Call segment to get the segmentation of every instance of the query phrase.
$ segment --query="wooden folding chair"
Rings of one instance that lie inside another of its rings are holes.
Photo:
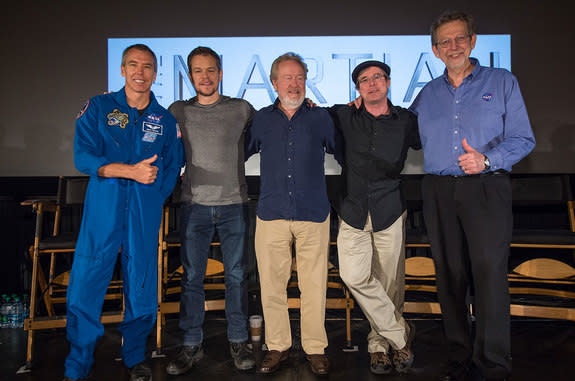
[[[69,270],[72,262],[69,255],[74,253],[76,244],[77,234],[80,228],[83,202],[89,178],[85,177],[59,177],[58,192],[54,199],[27,200],[20,204],[24,206],[31,206],[35,213],[35,224],[34,241],[29,250],[32,261],[32,276],[30,292],[30,307],[29,317],[25,320],[24,329],[28,331],[26,363],[25,368],[29,369],[32,365],[34,337],[34,331],[53,328],[61,328],[66,326],[66,314],[59,315],[54,306],[58,304],[66,304],[66,290],[69,279]],[[106,299],[122,299],[121,281],[117,280],[112,282]],[[120,322],[123,317],[121,312],[102,315],[102,323]],[[41,299],[44,303],[46,315],[39,313],[39,303]],[[58,260],[59,254],[66,254],[63,265]],[[46,227],[51,230],[51,234],[45,234]],[[47,265],[43,259],[46,255],[49,259]]]

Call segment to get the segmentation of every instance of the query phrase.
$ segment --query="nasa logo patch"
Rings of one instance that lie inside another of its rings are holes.
[[[491,93],[484,93],[482,96],[482,98],[483,100],[488,102],[489,100],[490,102],[493,96]]]
[[[152,114],[150,114],[146,116],[147,121],[151,122],[152,123],[157,123],[157,124],[161,123],[162,115]]]

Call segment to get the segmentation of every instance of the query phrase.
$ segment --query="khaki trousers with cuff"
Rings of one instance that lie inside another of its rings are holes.
[[[329,216],[321,223],[305,221],[279,220],[264,221],[258,217],[256,223],[255,246],[261,290],[261,295],[265,326],[265,341],[269,350],[285,351],[291,347],[292,341],[287,299],[287,285],[291,276],[292,262],[292,245],[295,244],[298,284],[300,292],[301,338],[303,348],[306,354],[323,354],[328,344],[325,326],[325,310],[326,302],[330,221]]]
[[[340,275],[370,323],[371,330],[368,336],[368,353],[381,352],[387,353],[391,347],[397,350],[402,349],[407,344],[410,328],[402,316],[403,310],[405,288],[405,227],[406,211],[391,226],[381,231],[374,232],[369,213],[365,226],[362,230],[351,227],[341,219],[337,242]]]

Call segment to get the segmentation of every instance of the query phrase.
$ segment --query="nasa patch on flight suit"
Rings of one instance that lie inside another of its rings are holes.
[[[150,133],[158,135],[163,135],[163,126],[164,125],[147,122],[143,122],[142,127],[142,131],[145,133]]]
[[[128,114],[120,112],[118,109],[114,109],[114,111],[108,114],[107,115],[108,122],[106,123],[110,126],[120,126],[123,130],[129,122],[129,119]]]
[[[150,143],[156,142],[155,141],[157,137],[159,135],[151,132],[145,132],[144,137],[143,135],[142,141]]]
[[[77,114],[76,119],[76,120],[82,117],[88,108],[90,103],[89,99],[82,107],[79,113]]]
[[[163,117],[163,115],[160,115],[152,113],[153,114],[146,115],[146,121],[151,122],[149,123],[161,124],[161,120]]]

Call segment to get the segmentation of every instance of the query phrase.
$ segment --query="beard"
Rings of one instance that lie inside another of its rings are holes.
[[[287,109],[296,109],[300,107],[303,102],[306,96],[302,95],[301,96],[295,99],[291,98],[287,96],[283,97],[279,96],[280,102],[283,107]]]
[[[215,86],[210,89],[206,90],[208,91],[203,90],[200,86],[197,86],[193,79],[191,81],[193,86],[196,93],[196,95],[200,95],[205,97],[209,97],[215,94],[218,90],[218,87],[220,86]]]
[[[463,51],[457,53],[461,55],[456,59],[450,59],[445,63],[447,68],[453,70],[465,69],[472,64],[470,63],[469,59],[469,55],[467,55],[465,51]]]
[[[212,89],[210,92],[206,92],[196,88],[195,90],[197,94],[205,97],[209,97],[213,95],[217,92],[217,88]]]

